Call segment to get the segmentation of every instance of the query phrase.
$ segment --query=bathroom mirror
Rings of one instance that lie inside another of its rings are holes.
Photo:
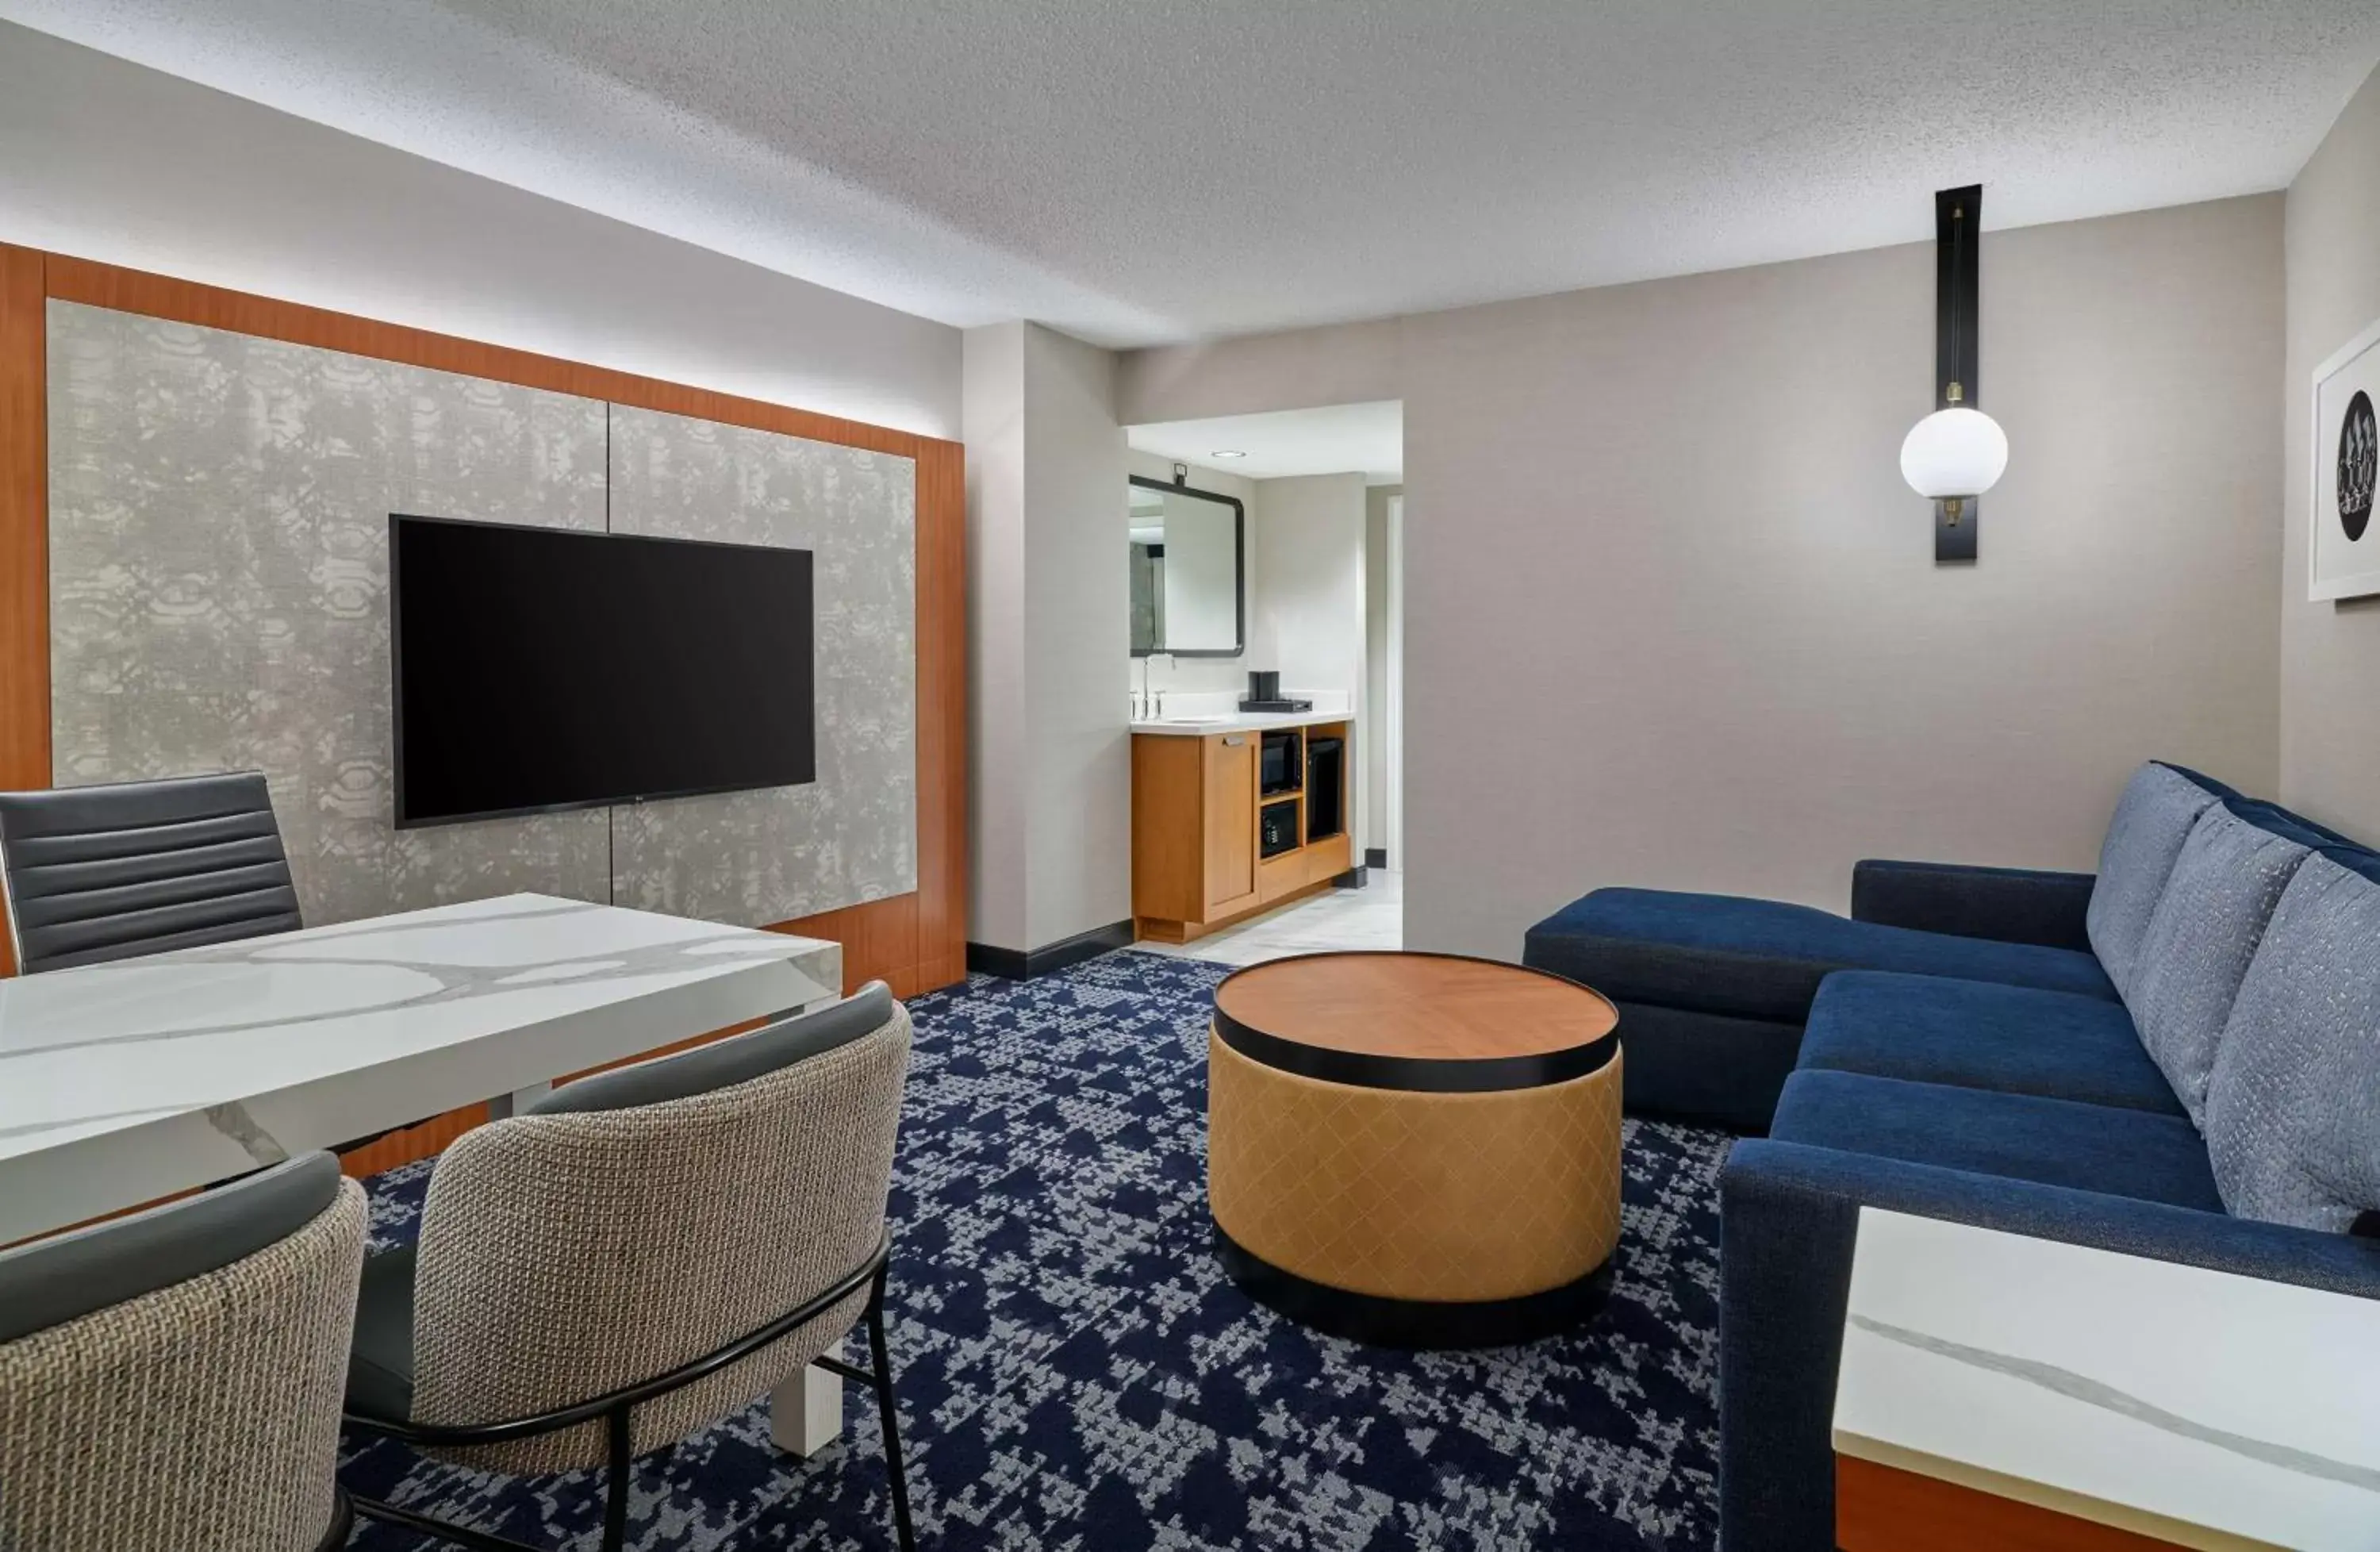
[[[1244,506],[1237,499],[1133,475],[1129,482],[1131,654],[1227,658],[1241,654],[1245,641]]]

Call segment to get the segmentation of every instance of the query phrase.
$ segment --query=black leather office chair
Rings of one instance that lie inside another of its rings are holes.
[[[244,772],[0,794],[0,883],[4,881],[8,926],[20,973],[60,969],[298,929],[303,922],[263,774]]]

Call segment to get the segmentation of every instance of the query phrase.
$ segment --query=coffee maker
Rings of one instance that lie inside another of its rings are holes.
[[[1282,698],[1280,690],[1280,674],[1278,671],[1249,671],[1248,693],[1238,704],[1243,712],[1302,712],[1312,709],[1311,699]]]

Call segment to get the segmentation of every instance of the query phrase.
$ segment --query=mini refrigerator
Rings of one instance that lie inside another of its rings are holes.
[[[1322,736],[1307,740],[1305,800],[1306,807],[1305,842],[1309,843],[1340,835],[1345,830],[1345,743],[1341,737]]]

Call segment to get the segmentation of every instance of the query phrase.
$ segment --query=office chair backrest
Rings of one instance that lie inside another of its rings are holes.
[[[122,1548],[246,1547],[261,1552],[312,1552],[335,1519],[334,1478],[341,1402],[365,1238],[366,1199],[328,1153],[315,1153],[206,1193],[0,1254],[0,1547],[56,1552],[114,1552]]]
[[[297,929],[303,921],[262,773],[249,772],[0,794],[0,876],[5,881],[11,935],[21,972],[65,968]]]
[[[519,1116],[469,1131],[443,1155],[425,1202],[415,1278],[413,1423],[480,1424],[532,1415],[650,1380],[764,1328],[868,1260],[881,1236],[912,1027],[906,1011],[880,982],[839,1003],[729,1039],[565,1085]],[[866,1286],[822,1316],[716,1374],[639,1405],[633,1420],[638,1452],[677,1440],[771,1390],[849,1330],[866,1306]],[[606,1458],[599,1423],[540,1437],[447,1452],[475,1464],[520,1473],[577,1469]]]

